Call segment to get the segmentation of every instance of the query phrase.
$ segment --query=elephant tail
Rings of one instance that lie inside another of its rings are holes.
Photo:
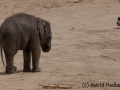
[[[1,45],[1,57],[3,65],[5,68],[5,64],[3,58],[2,46],[2,43]]]
[[[2,62],[4,67],[5,67],[5,64],[3,58],[2,46],[2,42],[3,36],[1,32],[1,27],[0,30],[0,43],[1,55]]]
[[[2,25],[0,28],[0,49],[2,62],[4,67],[5,67],[5,64],[3,59],[3,55],[2,48],[3,50],[2,43],[3,36],[2,33]]]

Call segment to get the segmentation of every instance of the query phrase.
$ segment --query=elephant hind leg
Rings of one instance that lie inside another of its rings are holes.
[[[19,48],[17,47],[19,47],[19,43],[15,36],[15,34],[13,34],[8,31],[9,32],[5,33],[3,41],[3,47],[5,55],[6,61],[6,73],[8,74],[12,74],[16,72],[17,68],[17,67],[14,66],[14,57],[17,52]]]
[[[15,67],[13,63],[14,61],[14,56],[13,52],[5,51],[6,64],[6,72],[5,70],[6,74],[14,74],[16,72],[17,68],[18,67]]]
[[[18,50],[17,50],[15,41],[14,43],[12,42],[9,41],[11,40],[4,42],[4,46],[3,47],[5,55],[6,61],[6,72],[5,70],[6,74],[14,74],[16,72],[17,68],[17,67],[14,66],[14,56]]]
[[[30,63],[31,65],[31,53],[29,49],[25,49],[27,50],[23,50],[23,55],[24,61],[24,65],[23,68],[24,66],[23,72],[31,72]]]

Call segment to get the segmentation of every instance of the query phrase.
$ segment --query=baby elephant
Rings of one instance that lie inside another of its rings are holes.
[[[6,64],[6,71],[5,69],[6,74],[13,74],[15,73],[17,68],[15,67],[13,61],[14,63],[14,57],[18,50],[23,50],[24,63],[23,68],[24,68],[23,71],[26,72],[40,72],[39,64],[39,60],[41,51],[41,48],[43,52],[47,52],[50,51],[51,47],[51,42],[52,36],[50,23],[48,21],[35,17],[34,16],[22,13],[17,13],[19,14],[16,14],[7,18],[1,26],[0,31],[0,35],[1,51],[1,55],[3,59],[3,57],[2,54],[2,47],[3,49],[5,54]],[[31,54],[32,56],[32,71],[30,67],[31,61]],[[2,61],[4,60],[2,59]]]

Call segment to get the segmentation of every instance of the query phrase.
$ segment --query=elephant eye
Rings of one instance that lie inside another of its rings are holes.
[[[46,33],[46,27],[44,25],[44,33]]]

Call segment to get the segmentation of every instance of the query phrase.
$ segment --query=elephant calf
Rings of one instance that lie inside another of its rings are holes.
[[[47,52],[50,51],[51,47],[51,42],[52,36],[50,23],[47,21],[30,15],[22,13],[17,13],[19,14],[16,14],[7,18],[1,26],[0,31],[0,37],[1,49],[3,48],[5,54],[6,64],[6,71],[5,69],[6,74],[11,74],[15,73],[17,68],[15,67],[13,61],[14,63],[14,57],[18,50],[23,50],[24,63],[23,67],[23,71],[26,72],[31,72],[29,71],[36,72],[40,72],[39,64],[39,60],[41,51],[41,48],[43,52]],[[31,59],[31,54],[32,56],[32,71],[30,67]],[[2,54],[2,49],[1,51],[1,56]],[[3,59],[2,60],[3,62]]]

